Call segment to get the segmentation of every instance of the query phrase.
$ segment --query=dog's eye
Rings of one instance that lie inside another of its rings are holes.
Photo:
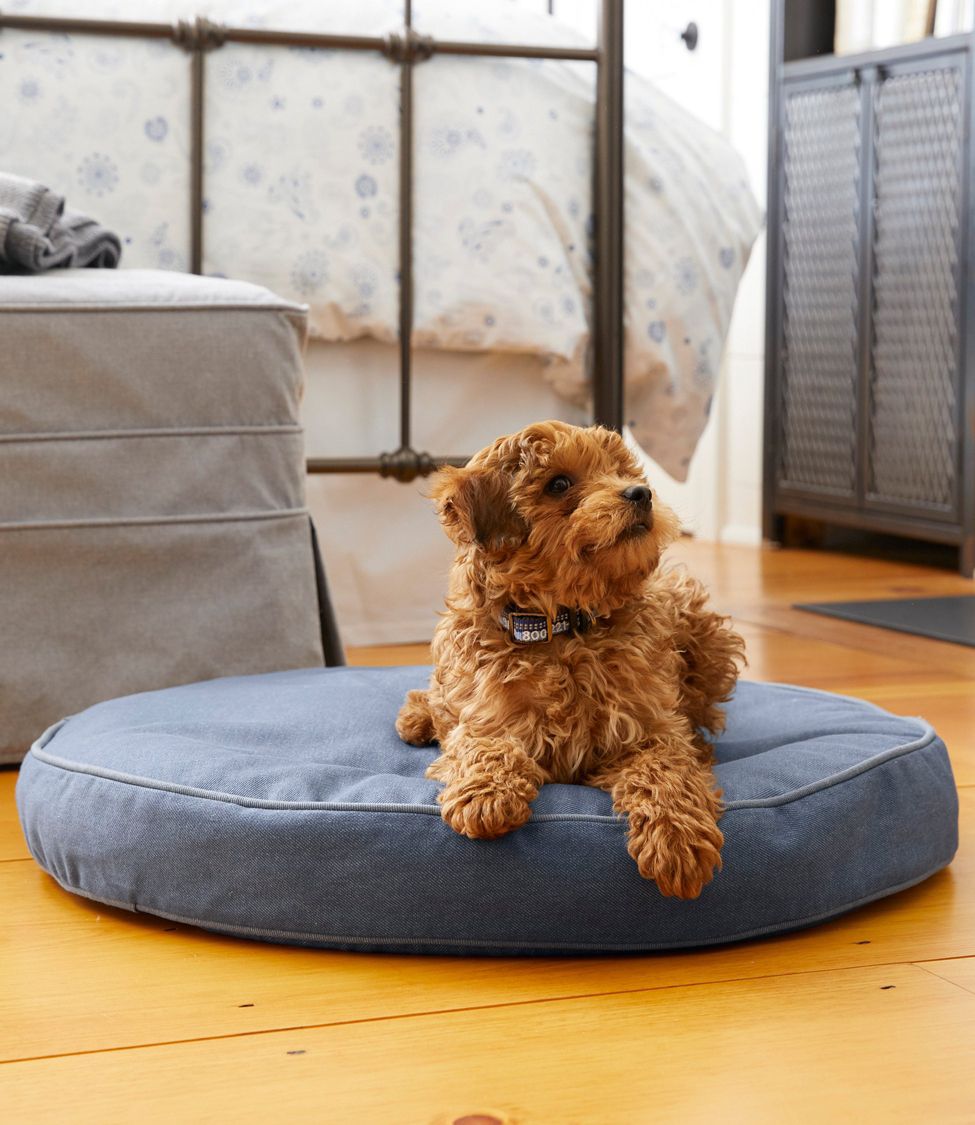
[[[567,475],[558,475],[548,482],[545,487],[546,494],[555,495],[560,495],[565,493],[572,485],[572,481]]]

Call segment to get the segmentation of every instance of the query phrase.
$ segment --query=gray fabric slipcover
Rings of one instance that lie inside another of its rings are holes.
[[[164,272],[66,270],[44,276],[0,276],[0,687],[0,760],[18,760],[49,723],[98,701],[123,694],[221,676],[322,665],[323,655],[309,517],[305,508],[303,442],[298,420],[306,310],[251,284]]]

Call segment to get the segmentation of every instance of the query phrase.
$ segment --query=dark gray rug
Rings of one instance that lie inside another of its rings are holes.
[[[797,604],[795,608],[854,622],[922,636],[938,640],[975,647],[975,595],[964,596]]]

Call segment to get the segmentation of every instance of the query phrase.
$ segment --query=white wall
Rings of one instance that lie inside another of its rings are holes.
[[[767,0],[628,0],[624,26],[626,65],[654,80],[666,93],[726,135],[743,155],[757,199],[765,207],[766,183],[769,11]],[[701,537],[754,544],[761,541],[762,432],[764,365],[765,234],[757,242],[741,285],[726,348],[721,384],[710,422],[693,461],[688,481],[680,485],[651,463],[652,479],[665,500],[677,509],[687,526]],[[589,37],[595,36],[596,8],[594,0],[554,0],[555,15]],[[693,53],[687,50],[679,35],[692,19],[699,27],[699,45]]]
[[[719,416],[723,487],[720,499],[718,537],[725,541],[753,543],[761,542],[766,237],[763,231],[756,243],[740,288],[727,344],[721,409]],[[726,0],[725,54],[726,62],[724,82],[725,114],[724,131],[743,156],[755,194],[764,209],[766,204],[769,26],[769,4],[750,0]]]
[[[928,5],[912,0],[837,0],[835,48],[837,53],[847,54],[917,41],[924,38],[927,25]],[[975,0],[938,0],[935,15],[934,32],[936,36],[946,36],[972,30],[975,19]]]

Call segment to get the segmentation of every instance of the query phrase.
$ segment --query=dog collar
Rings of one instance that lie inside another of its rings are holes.
[[[541,644],[550,642],[554,636],[567,633],[587,633],[593,623],[593,618],[585,611],[563,607],[559,608],[554,618],[538,611],[524,611],[509,605],[500,615],[499,622],[514,643],[521,645]]]

